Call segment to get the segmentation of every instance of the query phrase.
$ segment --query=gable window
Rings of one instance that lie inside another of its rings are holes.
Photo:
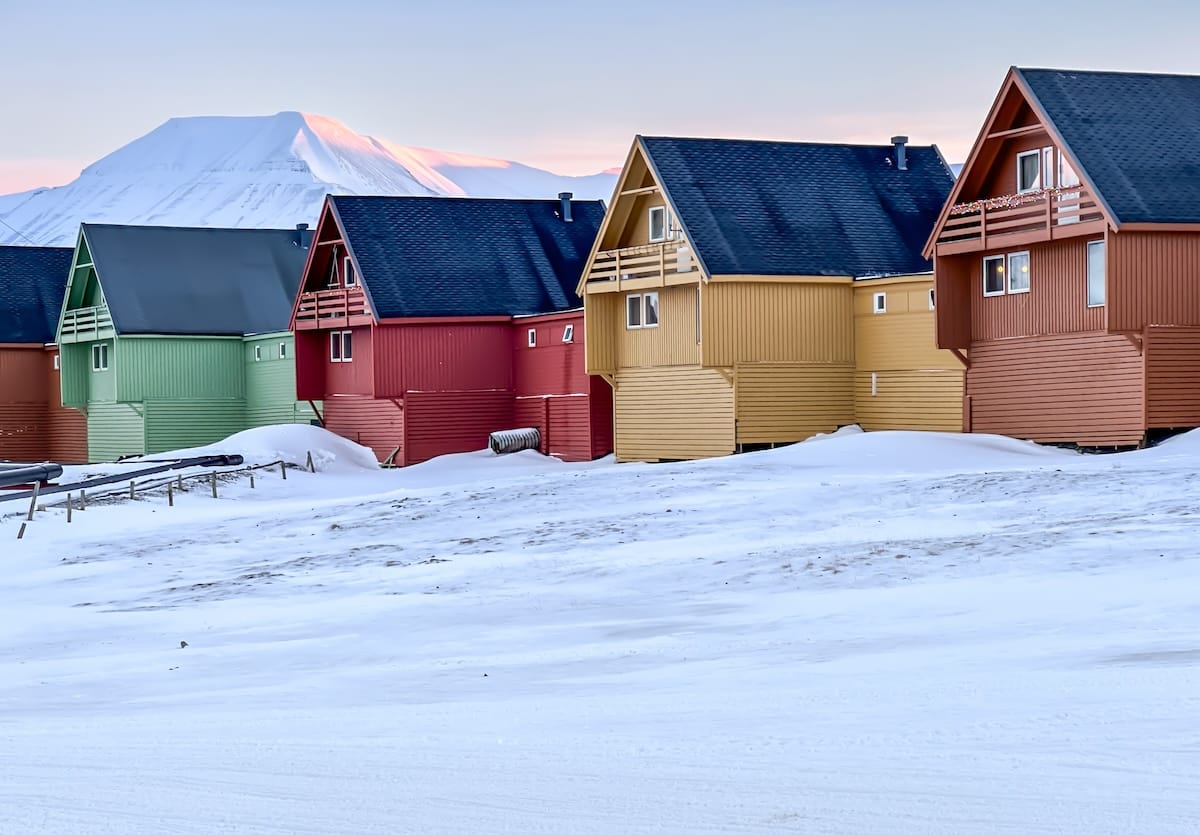
[[[1104,306],[1106,302],[1106,259],[1105,244],[1103,240],[1088,242],[1087,247],[1087,306],[1092,307]]]
[[[330,362],[351,362],[353,358],[352,339],[352,331],[348,330],[330,332]]]
[[[873,311],[875,314],[886,313],[886,292],[875,292],[873,298]]]
[[[108,370],[109,366],[108,349],[108,344],[101,343],[92,345],[92,370],[97,372]]]
[[[1042,155],[1040,149],[1017,154],[1017,193],[1023,193],[1038,190],[1041,186],[1041,167],[1040,163]]]
[[[626,297],[626,325],[627,329],[634,329],[642,327],[642,297],[638,294],[633,294]]]
[[[536,329],[530,328],[527,332],[527,343],[528,347],[536,347],[536,338],[537,334]]]
[[[935,290],[931,288],[928,291],[928,309],[932,311],[936,309],[935,306]]]
[[[262,357],[262,345],[254,345],[254,361],[257,362],[261,361]]]
[[[348,288],[350,287],[357,286],[358,282],[357,277],[351,257],[347,255],[343,261],[343,276],[344,286]]]
[[[1028,251],[1008,254],[1007,285],[1007,292],[1011,294],[1029,292],[1030,288],[1030,260]]]
[[[563,343],[573,343],[573,324],[567,324],[564,328],[562,339]]]
[[[985,296],[992,296],[1004,294],[1005,288],[1005,255],[987,256],[983,260],[983,292]]]
[[[278,355],[279,359],[287,359],[287,342],[280,342],[278,345]]]
[[[1043,188],[1054,188],[1054,151],[1053,147],[1046,147],[1042,149],[1042,160],[1041,164],[1042,182],[1041,184]]]
[[[665,207],[661,206],[649,208],[649,232],[648,237],[650,242],[660,242],[666,240],[666,212]]]

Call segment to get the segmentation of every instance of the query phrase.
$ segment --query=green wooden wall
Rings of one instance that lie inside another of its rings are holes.
[[[244,376],[246,383],[246,427],[252,427],[285,423],[308,423],[317,417],[307,402],[297,401],[295,397],[295,367],[293,335],[289,333],[247,337],[244,344]]]
[[[146,450],[145,435],[145,423],[140,404],[94,402],[89,405],[87,411],[88,455],[90,461],[96,462],[113,461],[123,456],[144,454]]]
[[[126,402],[157,400],[217,400],[240,401],[245,399],[246,389],[242,366],[243,347],[242,338],[138,337],[119,337],[112,364],[117,374],[116,387],[117,399]]]

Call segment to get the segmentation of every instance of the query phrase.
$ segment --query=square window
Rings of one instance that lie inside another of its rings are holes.
[[[993,296],[1003,294],[1005,287],[1005,259],[1003,255],[984,257],[983,262],[983,292],[985,296]]]
[[[108,370],[108,344],[94,344],[92,347],[92,367],[93,371],[104,371]]]
[[[358,284],[357,277],[351,257],[347,255],[343,261],[343,268],[344,286],[348,288]]]
[[[659,323],[658,292],[652,292],[643,294],[643,327],[657,327]]]
[[[342,332],[342,362],[350,362],[353,360],[352,337],[352,331],[346,330]]]
[[[886,292],[875,292],[873,298],[873,311],[875,314],[886,313]]]
[[[1105,305],[1106,299],[1106,263],[1105,242],[1101,240],[1087,243],[1087,306],[1096,307]]]
[[[278,355],[279,359],[287,359],[287,343],[282,342],[278,344]]]
[[[565,324],[562,340],[563,343],[573,343],[573,324]]]
[[[527,343],[528,347],[536,347],[536,337],[537,333],[535,328],[530,328],[527,332]]]
[[[935,289],[928,289],[928,310],[935,310]]]
[[[627,306],[626,312],[627,316],[626,325],[627,329],[634,329],[642,327],[642,315],[641,294],[634,294],[626,296]]]
[[[1023,193],[1037,190],[1041,188],[1040,163],[1042,154],[1039,150],[1017,154],[1017,193]]]
[[[1028,252],[1008,254],[1007,293],[1021,293],[1030,291],[1030,260]]]
[[[330,358],[331,362],[342,362],[342,352],[341,348],[342,344],[340,331],[332,331],[330,334]]]
[[[650,242],[660,242],[666,240],[666,212],[665,207],[661,206],[649,208],[649,232],[648,236]]]

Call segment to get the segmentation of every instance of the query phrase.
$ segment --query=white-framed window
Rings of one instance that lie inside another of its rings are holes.
[[[667,225],[666,218],[666,210],[664,206],[658,206],[649,208],[649,215],[648,238],[650,242],[660,242],[666,240]]]
[[[983,262],[983,296],[991,296],[1002,295],[1005,290],[1005,255],[1000,255],[984,257]]]
[[[343,278],[344,286],[348,288],[350,287],[357,286],[358,282],[357,277],[351,257],[348,255],[343,258]]]
[[[1106,302],[1106,257],[1105,244],[1103,240],[1087,242],[1087,307],[1095,307],[1104,306]]]
[[[257,362],[261,361],[262,357],[262,345],[254,345],[254,361]]]
[[[935,290],[931,287],[928,291],[928,309],[932,311],[936,309],[935,304]]]
[[[351,362],[353,358],[352,331],[348,330],[330,331],[330,358],[331,362]]]
[[[288,347],[286,342],[279,342],[278,345],[278,355],[279,359],[286,359],[288,355],[287,350]]]
[[[626,325],[627,329],[637,329],[642,327],[642,298],[640,294],[631,294],[626,297]]]
[[[527,343],[528,347],[536,347],[536,338],[537,334],[536,329],[532,328],[527,330]]]
[[[1042,149],[1041,178],[1041,188],[1054,188],[1054,178],[1055,167],[1054,162],[1054,147],[1045,147]]]
[[[876,314],[886,313],[886,292],[876,292],[873,296],[873,312]]]
[[[53,357],[53,369],[58,372],[61,368],[61,359],[60,354],[55,354]]]
[[[659,321],[659,294],[656,292],[648,292],[643,294],[643,313],[642,320],[644,328],[658,327]]]
[[[566,324],[564,328],[562,339],[562,343],[573,343],[574,339],[574,328],[573,324]]]
[[[1030,288],[1030,261],[1029,252],[1010,253],[1008,257],[1007,270],[1007,292],[1011,294],[1029,292]]]
[[[1033,191],[1041,188],[1041,164],[1042,152],[1038,150],[1017,153],[1017,188],[1018,194]]]
[[[109,368],[108,345],[105,343],[92,344],[92,370],[96,372],[107,371]]]

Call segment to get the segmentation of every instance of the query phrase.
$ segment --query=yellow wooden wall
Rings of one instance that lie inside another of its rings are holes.
[[[703,353],[702,365],[731,368],[738,363],[791,363],[795,362],[854,363],[854,343],[852,309],[853,289],[848,279],[840,283],[750,282],[710,282],[702,288]]]
[[[617,368],[683,365],[697,365],[701,362],[700,347],[696,339],[696,286],[660,287],[649,292],[659,292],[659,325],[651,328],[629,329],[625,328],[625,308],[627,296],[636,294],[616,294],[619,298],[616,326]]]
[[[858,281],[854,287],[854,331],[855,353],[854,395],[856,420],[866,430],[890,429],[962,431],[964,368],[953,354],[936,348],[934,338],[934,312],[929,305],[929,290],[933,287],[932,276],[909,277]],[[874,294],[886,293],[886,313],[874,313]]]
[[[733,385],[720,373],[712,369],[676,366],[660,368],[628,368],[618,372],[614,391],[615,453],[618,461],[649,461],[702,458],[731,454],[735,450]]]
[[[584,301],[585,369],[588,374],[614,374],[617,367],[617,350],[618,336],[617,327],[618,315],[623,315],[624,296],[616,293],[597,293],[586,295]]]
[[[736,440],[740,444],[779,443],[802,440],[820,432],[831,432],[841,426],[853,423],[855,415],[854,368],[850,363],[765,364],[737,365],[736,370]]]

